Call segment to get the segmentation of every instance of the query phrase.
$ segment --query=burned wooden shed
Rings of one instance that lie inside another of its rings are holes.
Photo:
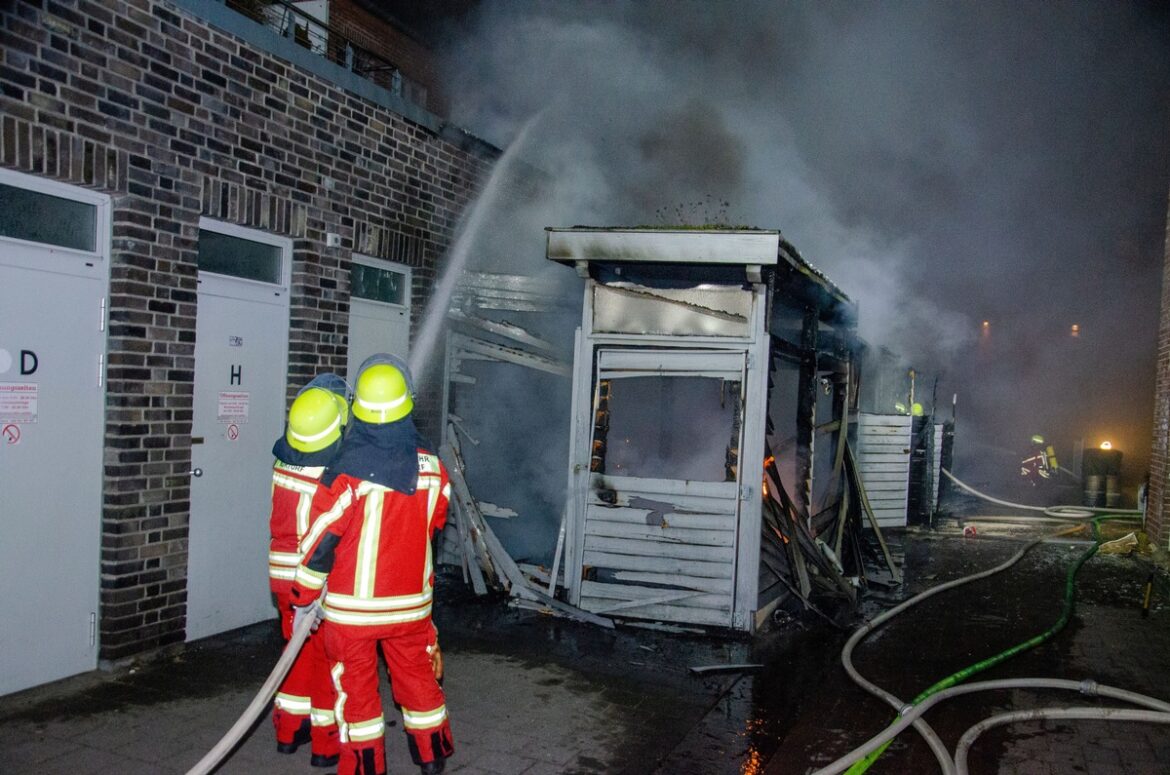
[[[753,631],[779,602],[796,597],[806,602],[817,585],[852,599],[861,572],[859,525],[865,499],[847,448],[857,397],[855,305],[774,230],[625,228],[547,228],[547,259],[574,267],[585,282],[581,322],[575,341],[563,558],[566,602],[594,614]]]

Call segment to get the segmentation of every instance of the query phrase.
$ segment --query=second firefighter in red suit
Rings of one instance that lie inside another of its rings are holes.
[[[442,772],[445,759],[454,752],[444,695],[437,679],[437,636],[431,617],[434,577],[431,539],[445,524],[449,492],[448,474],[437,456],[423,449],[412,419],[413,397],[406,365],[393,356],[379,355],[364,363],[354,388],[353,419],[335,467],[338,484],[346,483],[353,491],[353,503],[344,511],[316,521],[302,545],[304,552],[292,590],[294,604],[303,606],[315,599],[328,581],[323,603],[325,643],[339,700],[335,704],[341,751],[338,775],[385,775],[384,713],[378,691],[378,651],[386,658],[395,702],[400,708],[411,757],[425,775]]]
[[[325,483],[333,477],[327,471],[340,452],[342,430],[348,415],[344,381],[336,375],[321,375],[302,390],[291,406],[285,435],[275,442],[270,530],[269,565],[270,588],[276,598],[283,638],[287,641],[292,635],[294,614],[290,593],[297,564],[301,558],[299,545],[317,519],[344,512],[353,497],[348,486],[328,487]],[[336,697],[322,635],[313,635],[306,641],[274,699],[273,720],[279,753],[292,754],[307,741],[311,743],[311,765],[324,768],[338,763],[339,744],[334,712]]]

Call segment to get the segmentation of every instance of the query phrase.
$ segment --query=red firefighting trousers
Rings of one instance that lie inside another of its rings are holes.
[[[327,621],[323,625],[326,652],[332,664],[333,679],[338,695],[336,710],[341,752],[338,775],[382,775],[386,774],[383,712],[378,690],[377,653],[379,646],[389,669],[394,702],[400,707],[412,760],[419,765],[450,756],[454,748],[443,692],[436,680],[427,646],[434,642],[434,630],[427,620],[424,627],[407,627],[405,632],[393,627],[345,627]]]
[[[274,701],[273,718],[278,743],[290,743],[305,721],[311,721],[311,752],[323,756],[336,756],[339,749],[337,727],[334,716],[336,693],[330,674],[330,663],[325,654],[324,638],[317,633],[307,639],[278,691]],[[294,614],[288,593],[277,594],[283,636],[286,641],[291,638]]]

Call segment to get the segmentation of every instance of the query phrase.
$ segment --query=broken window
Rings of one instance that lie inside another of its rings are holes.
[[[636,376],[602,381],[599,385],[597,414],[594,433],[594,470],[616,476],[713,482],[734,481],[740,422],[740,382],[711,377],[657,376]]]

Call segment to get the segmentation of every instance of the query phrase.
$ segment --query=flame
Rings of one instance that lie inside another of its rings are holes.
[[[1112,442],[1108,441],[1103,441],[1100,445],[1100,449],[1105,450],[1112,450]]]
[[[740,772],[741,775],[760,775],[763,771],[764,760],[762,754],[753,744],[746,753],[746,757],[741,767]]]

